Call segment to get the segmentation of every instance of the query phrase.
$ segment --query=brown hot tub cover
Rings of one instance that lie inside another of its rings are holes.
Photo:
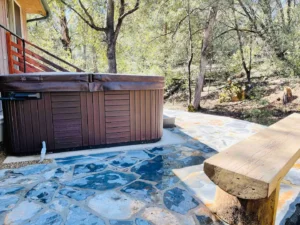
[[[147,76],[125,75],[102,74],[84,73],[71,73],[67,72],[55,73],[31,73],[12,75],[0,75],[0,90],[5,91],[24,92],[28,91],[41,92],[56,92],[83,91],[94,92],[94,91],[117,90],[155,90],[164,88],[164,77],[156,76]]]

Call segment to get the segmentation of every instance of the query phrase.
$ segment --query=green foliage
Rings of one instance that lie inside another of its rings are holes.
[[[188,104],[188,112],[196,112],[198,110],[195,110],[194,106],[190,104],[189,106]]]
[[[251,100],[255,100],[260,101],[264,95],[265,90],[263,86],[257,85],[258,86],[253,86],[247,93],[247,98],[249,98]]]
[[[141,1],[139,9],[134,14],[130,15],[124,20],[118,40],[117,47],[117,61],[119,73],[138,74],[161,75],[166,76],[166,83],[169,84],[173,78],[182,79],[187,79],[187,63],[189,55],[189,42],[187,14],[187,1],[163,0],[161,1]],[[280,76],[300,76],[300,4],[292,5],[290,12],[291,23],[288,23],[286,0],[282,2],[285,21],[281,20],[280,9],[276,0],[264,1],[260,4],[253,0],[245,0],[246,6],[254,9],[258,25],[264,24],[267,31],[261,32],[264,36],[257,32],[243,11],[238,1],[234,1],[238,11],[243,12],[237,14],[243,45],[243,49],[247,65],[249,65],[251,55],[252,74],[256,73],[260,76],[271,76],[275,73]],[[72,11],[63,6],[59,0],[48,0],[51,13],[49,19],[28,24],[29,40],[36,44],[87,71],[96,71],[103,72],[107,71],[106,46],[103,33],[97,32],[88,26]],[[213,44],[208,53],[208,65],[206,77],[219,81],[224,81],[230,76],[243,71],[236,32],[232,27],[234,23],[230,1],[220,1],[220,9],[215,27],[213,31]],[[202,44],[203,30],[206,24],[209,11],[212,0],[190,0],[191,10],[191,24],[193,36],[192,42],[194,51],[194,57],[192,65],[192,79],[194,83],[199,71],[200,53]],[[82,0],[95,22],[100,27],[105,19],[106,0]],[[59,19],[61,7],[65,9],[71,40],[72,53],[64,50],[61,41],[61,25]],[[65,0],[73,6],[79,13],[84,14],[77,0]],[[136,0],[127,0],[126,11],[134,6]],[[268,21],[268,16],[263,9],[269,9],[273,12],[271,21]],[[223,93],[220,101],[229,101],[228,93]],[[115,22],[117,22],[119,2],[115,1],[116,8]],[[284,59],[278,57],[277,54],[281,49],[284,53]],[[258,94],[254,93],[251,99],[259,98]],[[233,94],[239,90],[232,90]]]
[[[243,114],[243,118],[248,121],[256,123],[261,124],[268,126],[276,122],[276,118],[275,120],[272,114],[272,111],[266,108],[262,108],[260,109],[253,109],[249,111],[245,111]]]
[[[219,95],[219,99],[220,103],[224,102],[239,101],[244,100],[245,96],[245,94],[244,89],[242,84],[238,83],[231,83],[233,84],[226,85],[223,89]]]

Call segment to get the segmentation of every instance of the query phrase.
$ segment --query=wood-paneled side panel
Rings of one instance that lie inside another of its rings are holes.
[[[141,139],[141,105],[140,98],[141,94],[140,96],[140,91],[135,91],[135,123],[136,137],[136,141],[140,141]]]
[[[162,98],[163,92],[160,90],[143,90],[139,91],[130,91],[130,113],[131,141],[146,141],[158,139],[162,136],[162,114],[163,102]]]
[[[93,108],[94,126],[94,144],[97,145],[101,144],[101,142],[100,135],[101,137],[100,130],[100,119],[99,102],[99,97],[98,92],[94,92],[93,94],[92,92],[93,102]]]
[[[136,139],[135,121],[135,91],[130,91],[130,133],[131,141],[135,141]]]
[[[144,141],[146,138],[146,122],[145,120],[146,116],[146,112],[145,95],[145,91],[140,91],[140,107],[141,105],[140,114],[140,118],[141,120],[140,125],[141,141]]]
[[[38,100],[30,100],[31,114],[32,123],[33,139],[33,145],[37,147],[36,148],[39,148],[36,146],[40,146],[41,148],[40,128],[39,121],[39,113],[43,113],[42,112],[38,112]],[[38,149],[34,149],[36,150]]]
[[[159,90],[159,100],[158,104],[159,108],[159,121],[158,134],[158,138],[161,138],[163,134],[163,114],[164,98],[164,90]]]
[[[99,104],[100,120],[100,136],[101,144],[105,144],[106,142],[106,129],[105,112],[105,108],[106,110],[105,103],[105,97],[104,92],[98,92],[99,98]],[[113,123],[110,124],[113,125]]]
[[[94,145],[95,145],[95,139],[94,122],[94,118],[93,101],[93,93],[87,93],[87,105],[88,123],[88,128],[89,142],[89,146]]]
[[[146,108],[145,113],[146,129],[146,140],[150,140],[151,138],[151,91],[147,90],[146,92],[145,101]]]
[[[88,120],[87,105],[87,93],[85,92],[81,92],[80,95],[80,100],[81,116],[81,124],[82,138],[82,142],[83,146],[88,146],[89,144],[88,124]],[[73,102],[73,104],[76,104],[76,102]]]
[[[33,131],[33,126],[31,112],[31,105],[30,101],[23,101],[24,113],[26,116],[25,124],[25,128],[26,134],[25,132],[25,137],[27,141],[27,150],[28,152],[33,151],[35,150],[34,146]]]
[[[23,152],[26,152],[28,150],[27,146],[27,142],[26,138],[24,138],[26,133],[25,126],[25,122],[26,118],[24,113],[24,109],[22,101],[16,101],[16,108],[18,124],[18,128],[20,137],[20,144],[21,148],[19,149]]]
[[[53,116],[53,124],[55,148],[57,149],[81,147],[83,144],[83,132],[82,127],[90,129],[89,124],[94,124],[87,120],[86,120],[83,126],[83,121],[81,109],[83,108],[80,101],[82,97],[81,93],[77,93],[75,92],[71,95],[66,95],[62,91],[59,95],[59,93],[51,94],[52,111],[56,113]],[[72,106],[66,105],[64,106],[65,102],[73,102]],[[89,114],[89,109],[87,106],[87,114]],[[53,103],[57,103],[54,106]]]
[[[22,154],[26,154],[34,152],[40,152],[42,145],[42,141],[46,141],[47,150],[53,150],[54,146],[53,127],[51,103],[50,94],[48,93],[43,93],[42,99],[36,100],[14,101],[4,101],[6,129],[9,135],[9,143],[14,153]]]
[[[90,123],[94,125],[92,130],[89,131],[89,136],[93,136],[90,138],[94,138],[94,143],[90,142],[90,145],[98,145],[105,144],[106,140],[105,139],[106,134],[105,131],[106,131],[105,126],[105,107],[104,103],[105,101],[103,92],[93,92],[95,93],[91,93],[91,95],[88,94],[90,99],[92,99],[87,102],[89,102],[92,100],[92,112],[93,120],[89,119]],[[90,117],[92,113],[88,113],[88,117]],[[90,107],[89,105],[88,108]]]
[[[10,131],[11,137],[11,145],[13,149],[16,149],[16,151],[20,151],[20,146],[19,142],[20,136],[18,129],[17,118],[16,113],[15,102],[11,101],[7,102],[8,107],[8,111],[7,112],[9,116],[9,129],[11,129],[11,133]]]
[[[151,93],[151,101],[150,99],[151,103],[150,113],[151,123],[151,139],[155,139],[156,137],[156,101],[155,103],[156,99],[156,94],[155,90],[152,90]]]
[[[54,131],[53,116],[52,116],[54,108],[52,110],[52,106],[51,97],[50,93],[44,93],[43,96],[45,108],[46,129],[47,137],[47,148],[50,148],[48,149],[52,150],[55,148]]]
[[[110,108],[110,110],[105,112],[105,117],[106,127],[105,131],[106,139],[106,143],[109,144],[128,142],[131,140],[130,119],[130,110],[125,106],[129,106],[130,102],[130,97],[132,94],[128,91],[108,91],[103,93],[106,95],[104,96],[105,100],[105,108],[114,106],[116,108]],[[122,106],[122,110],[118,109]]]

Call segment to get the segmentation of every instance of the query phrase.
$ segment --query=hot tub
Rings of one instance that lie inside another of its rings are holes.
[[[159,76],[114,75],[110,74],[70,73],[31,73],[33,74],[0,75],[0,88],[3,98],[4,126],[5,144],[10,154],[21,155],[40,153],[42,145],[42,141],[46,141],[47,152],[52,152],[119,145],[153,142],[161,140],[163,127],[163,98],[164,78]]]

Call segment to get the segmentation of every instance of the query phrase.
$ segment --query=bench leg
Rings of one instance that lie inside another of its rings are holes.
[[[220,219],[232,225],[274,225],[275,223],[277,206],[280,187],[279,185],[270,196],[269,198],[254,200],[241,199],[227,193],[218,187],[217,188],[213,210],[217,215]]]

